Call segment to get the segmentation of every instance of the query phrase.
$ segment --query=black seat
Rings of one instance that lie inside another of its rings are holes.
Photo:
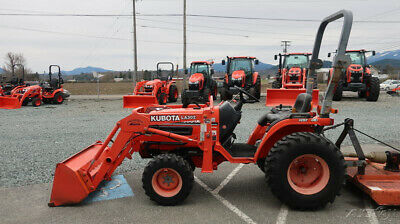
[[[258,124],[262,126],[266,126],[268,123],[271,124],[276,121],[282,120],[287,118],[291,115],[292,111],[280,111],[275,108],[274,107],[271,111],[265,114],[258,120]],[[294,109],[294,113],[306,113],[311,111],[312,107],[311,108],[312,96],[306,93],[302,93],[297,96],[295,103],[293,107]]]
[[[220,133],[219,134],[220,142],[223,143],[227,140],[232,136],[234,130],[241,118],[241,112],[234,109],[229,102],[225,101],[219,108]]]

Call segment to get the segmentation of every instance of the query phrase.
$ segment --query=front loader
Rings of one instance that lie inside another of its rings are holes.
[[[133,95],[123,96],[123,102],[124,108],[134,108],[146,105],[163,105],[169,102],[176,102],[178,98],[179,93],[175,81],[173,81],[173,76],[175,75],[174,68],[174,64],[171,62],[157,62],[157,68],[156,77],[149,81],[145,80],[137,83],[134,90]],[[171,66],[171,69],[166,71],[162,70],[163,65]]]
[[[341,136],[335,145],[322,134],[330,127],[334,128],[334,121],[329,114],[337,111],[331,108],[334,88],[339,82],[340,70],[347,66],[350,61],[344,56],[352,25],[352,15],[350,11],[342,10],[324,19],[319,27],[309,68],[307,92],[299,94],[292,110],[280,110],[274,108],[261,117],[246,143],[236,143],[234,131],[242,116],[242,107],[247,101],[243,95],[253,101],[259,100],[241,87],[234,87],[240,97],[235,106],[226,101],[214,106],[212,96],[208,104],[191,104],[186,107],[179,105],[158,105],[146,106],[133,109],[131,114],[119,121],[104,142],[99,141],[57,165],[53,185],[49,206],[56,206],[79,203],[99,186],[100,182],[111,180],[113,172],[127,158],[131,159],[133,153],[139,153],[140,157],[150,159],[143,173],[142,180],[145,193],[154,201],[162,205],[177,205],[187,198],[194,184],[193,169],[200,168],[203,173],[213,173],[222,162],[250,164],[257,164],[268,178],[268,184],[273,194],[286,205],[298,209],[318,209],[333,201],[340,191],[345,179],[346,163],[348,168],[366,166],[365,174],[370,166],[367,160],[362,161],[352,158],[345,160],[339,149],[341,141],[351,130]],[[324,31],[328,24],[344,17],[337,55],[333,63],[333,75],[328,85],[324,100],[316,112],[311,112],[312,88],[315,78],[315,70],[322,67],[322,61],[318,57]],[[357,178],[362,179],[362,173],[357,173],[350,177],[357,182]],[[392,197],[390,203],[400,203],[399,197]],[[400,173],[391,173],[392,180]],[[387,156],[392,160],[397,157]],[[397,184],[396,191],[400,189]]]
[[[310,61],[310,57],[311,53],[288,53],[286,54],[281,54],[275,55],[274,59],[278,61],[278,56],[279,58],[278,73],[276,79],[272,84],[272,89],[267,89],[266,93],[266,106],[274,107],[282,105],[283,106],[289,106],[293,105],[295,101],[297,96],[301,93],[305,93],[306,89],[308,68],[308,64]],[[312,104],[314,108],[318,105],[319,95],[319,91],[316,87],[316,84],[314,84],[314,89],[312,95],[313,99]]]

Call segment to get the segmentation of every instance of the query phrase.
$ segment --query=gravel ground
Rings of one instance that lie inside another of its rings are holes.
[[[59,105],[47,105],[37,108],[30,106],[17,110],[0,110],[2,121],[0,125],[0,140],[1,146],[0,187],[7,187],[28,185],[52,181],[54,170],[57,163],[80,151],[97,140],[104,140],[117,121],[128,115],[131,110],[122,108],[122,101],[117,98],[104,98],[99,102],[76,96],[72,98],[67,104]],[[399,132],[400,122],[400,97],[392,97],[382,92],[379,102],[367,102],[357,99],[353,93],[346,93],[348,97],[344,98],[341,102],[334,102],[334,108],[339,108],[339,115],[333,115],[337,124],[348,117],[354,119],[357,128],[380,139],[400,147],[400,136]],[[268,110],[264,105],[265,99],[262,99],[262,103],[252,104],[246,104],[243,108],[242,122],[236,127],[237,142],[245,142],[249,134],[255,126],[258,118]],[[133,161],[126,161],[116,170],[119,174],[142,168],[148,162],[135,156]],[[336,139],[341,130],[334,130],[327,135],[332,139]],[[364,137],[360,137],[361,143],[377,143],[372,140]]]

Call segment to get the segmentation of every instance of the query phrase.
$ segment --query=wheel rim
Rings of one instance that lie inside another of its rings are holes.
[[[57,102],[59,102],[59,103],[63,101],[63,98],[60,94],[57,98]]]
[[[153,176],[152,181],[152,185],[155,192],[159,195],[163,197],[172,197],[178,194],[182,188],[182,179],[180,175],[176,170],[169,168],[162,168],[157,171]]]
[[[176,89],[174,92],[174,98],[178,98],[178,91]]]
[[[297,193],[308,195],[315,194],[319,192],[325,188],[328,183],[330,177],[330,173],[329,168],[325,160],[318,156],[311,154],[306,154],[298,157],[292,161],[287,172],[287,177],[289,184]]]
[[[35,103],[36,106],[40,106],[41,104],[40,100],[36,100]]]

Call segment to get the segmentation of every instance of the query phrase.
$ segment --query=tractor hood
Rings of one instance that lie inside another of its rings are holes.
[[[189,79],[189,84],[192,83],[197,84],[195,83],[199,83],[204,80],[204,75],[201,73],[196,73],[192,75],[191,75]]]
[[[352,72],[361,72],[363,70],[363,66],[358,64],[350,64],[352,65],[348,66],[348,70]]]
[[[145,83],[146,88],[147,87],[151,87],[150,86],[154,87],[156,84],[161,82],[162,81],[158,79],[154,79],[154,80],[149,81]]]
[[[244,70],[236,70],[238,71],[234,71],[232,74],[232,79],[238,80],[239,79],[245,79],[246,74],[245,74]]]

